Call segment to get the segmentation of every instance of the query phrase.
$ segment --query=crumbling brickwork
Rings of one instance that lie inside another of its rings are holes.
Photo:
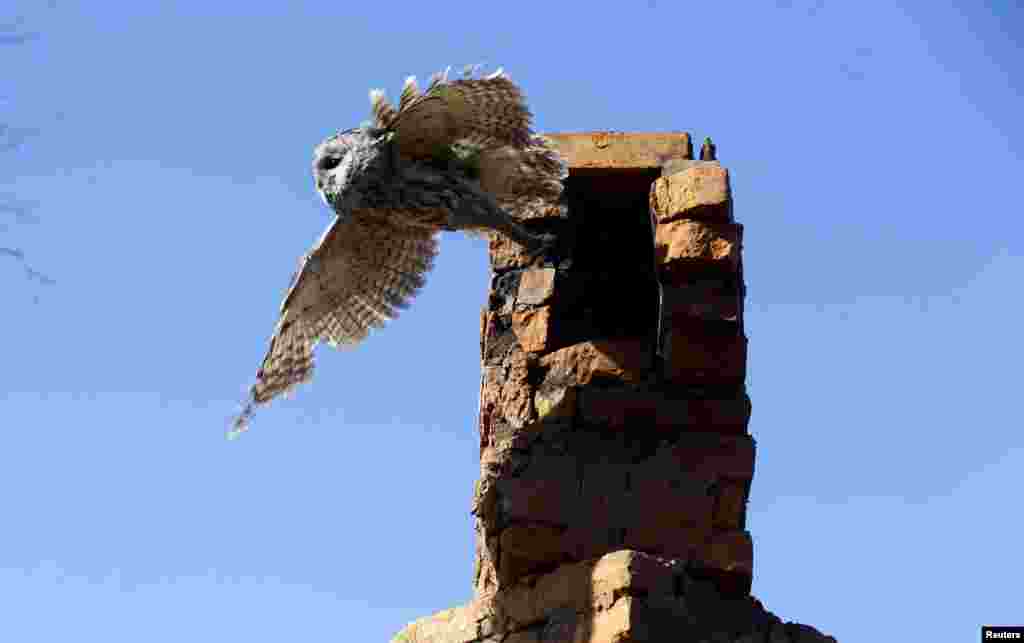
[[[745,391],[746,339],[743,326],[742,226],[734,221],[728,171],[714,160],[714,149],[705,144],[700,161],[694,160],[688,134],[594,134],[552,135],[571,167],[563,199],[526,223],[534,231],[555,233],[559,242],[545,257],[531,262],[515,244],[498,237],[491,242],[492,285],[481,319],[482,370],[479,418],[481,473],[473,497],[477,544],[473,604],[416,622],[399,635],[408,641],[695,641],[715,631],[723,641],[830,641],[811,628],[782,623],[750,597],[753,550],[745,514],[755,462],[755,442],[746,430],[752,407]]]
[[[684,564],[633,551],[621,550],[593,560],[563,565],[554,571],[517,584],[494,595],[478,596],[465,606],[449,609],[411,623],[394,638],[392,643],[641,643],[837,643],[834,639],[807,625],[781,621],[752,597],[723,598],[712,581],[694,579],[686,573]]]
[[[686,134],[661,137],[597,137],[555,136],[572,163],[565,198],[532,226],[558,235],[562,242],[543,265],[526,265],[512,245],[497,239],[492,248],[494,278],[488,305],[483,314],[480,428],[482,469],[474,506],[478,535],[476,591],[491,593],[523,576],[626,548],[683,560],[741,594],[749,590],[752,561],[751,540],[744,530],[744,511],[754,464],[754,445],[746,430],[750,407],[744,391],[745,341],[742,325],[741,226],[733,221],[727,171],[713,161],[680,163],[691,148]],[[660,158],[675,157],[674,173],[660,177]]]

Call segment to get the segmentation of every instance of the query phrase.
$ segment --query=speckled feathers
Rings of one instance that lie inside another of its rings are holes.
[[[235,421],[236,432],[245,429],[256,407],[312,379],[314,346],[321,341],[337,347],[354,346],[406,307],[424,283],[437,252],[436,233],[442,230],[481,231],[504,234],[535,252],[547,247],[552,239],[530,233],[516,221],[532,218],[559,199],[567,166],[547,140],[531,131],[531,116],[519,88],[500,71],[479,79],[471,67],[462,79],[449,80],[447,72],[434,75],[423,93],[411,77],[406,81],[395,109],[378,89],[371,92],[373,125],[338,132],[315,147],[313,172],[316,188],[337,216],[313,249],[304,257],[281,306],[280,318],[244,409]]]

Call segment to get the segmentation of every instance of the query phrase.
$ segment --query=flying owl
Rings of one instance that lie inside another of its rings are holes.
[[[533,234],[516,221],[543,211],[560,198],[568,167],[549,141],[531,131],[531,114],[518,87],[500,70],[483,78],[475,77],[475,68],[468,68],[462,79],[449,80],[447,71],[433,76],[422,94],[412,76],[405,81],[396,110],[378,89],[370,91],[373,123],[332,135],[315,147],[312,170],[317,191],[336,216],[313,249],[304,256],[281,305],[280,317],[248,400],[234,424],[233,436],[246,429],[255,409],[312,377],[314,347],[322,340],[335,347],[354,346],[408,305],[421,286],[437,252],[437,233],[443,230],[506,235],[535,257],[554,242],[550,235]]]

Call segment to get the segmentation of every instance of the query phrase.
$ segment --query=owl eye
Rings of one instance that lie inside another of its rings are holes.
[[[340,164],[341,158],[336,156],[330,156],[323,159],[320,164],[321,169],[326,170],[330,170],[335,168]]]

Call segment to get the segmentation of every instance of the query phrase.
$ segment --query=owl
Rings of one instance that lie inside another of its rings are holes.
[[[255,409],[312,378],[313,350],[321,340],[334,347],[354,346],[405,308],[423,285],[437,251],[437,234],[443,230],[483,234],[503,234],[525,248],[529,257],[536,257],[555,241],[551,236],[531,233],[519,221],[541,213],[560,198],[568,166],[549,141],[531,131],[531,116],[520,90],[502,71],[476,78],[476,68],[468,68],[461,79],[449,80],[448,71],[434,75],[421,93],[413,76],[406,80],[396,109],[379,89],[370,91],[373,122],[329,136],[314,149],[312,170],[316,189],[335,217],[311,251],[304,256],[281,305],[279,319],[256,379],[229,436],[244,432]]]

